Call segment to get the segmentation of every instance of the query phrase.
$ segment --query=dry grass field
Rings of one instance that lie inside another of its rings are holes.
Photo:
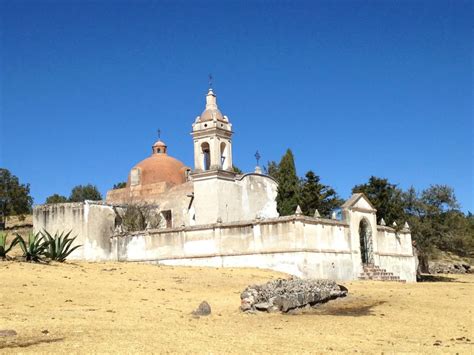
[[[445,282],[431,282],[412,284],[369,282],[346,282],[351,296],[331,302],[299,315],[271,314],[244,314],[239,311],[240,293],[249,283],[260,283],[284,275],[274,272],[255,269],[224,269],[173,267],[128,263],[73,263],[44,265],[15,262],[0,262],[0,330],[14,329],[18,336],[0,337],[0,352],[120,353],[143,352],[232,353],[252,353],[403,352],[429,353],[434,352],[473,353],[473,307],[474,275],[447,278]],[[202,300],[207,300],[213,309],[209,317],[195,318],[190,314]]]

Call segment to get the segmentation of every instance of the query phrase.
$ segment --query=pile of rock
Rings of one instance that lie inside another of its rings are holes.
[[[278,311],[287,312],[294,309],[309,306],[313,306],[319,303],[323,303],[337,298],[346,296],[348,291],[344,286],[340,286],[336,282],[329,280],[303,279],[293,277],[289,279],[277,279],[262,285],[252,285],[247,287],[241,294],[241,311],[260,311],[273,312]]]
[[[430,273],[435,274],[459,274],[472,273],[473,271],[470,265],[463,263],[454,263],[443,261],[429,261],[429,269]]]

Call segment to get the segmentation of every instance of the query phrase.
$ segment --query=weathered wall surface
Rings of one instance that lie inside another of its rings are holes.
[[[84,203],[66,203],[35,206],[33,210],[33,228],[35,233],[46,229],[50,234],[72,231],[71,236],[77,236],[74,245],[82,245],[83,247],[75,250],[70,256],[71,259],[77,259],[94,261],[103,260],[107,260],[110,256],[110,239],[114,232],[115,222],[115,213],[112,207],[87,201]]]
[[[217,178],[202,179],[194,181],[195,211],[195,217],[196,225],[202,225],[216,223],[219,218],[224,223],[228,222],[252,220],[257,217],[262,218],[273,218],[278,216],[276,208],[277,183],[268,176],[253,173],[244,175],[241,179],[233,180]]]
[[[51,232],[67,230],[73,230],[73,234],[78,236],[77,243],[84,245],[74,253],[73,258],[95,261],[100,260],[138,261],[155,262],[172,265],[192,265],[222,267],[255,267],[272,269],[303,277],[326,278],[345,280],[357,279],[362,271],[361,247],[359,234],[361,221],[367,221],[372,240],[374,264],[410,282],[416,280],[415,259],[412,251],[410,231],[406,229],[396,233],[393,228],[376,225],[374,211],[357,208],[343,210],[344,221],[308,217],[300,215],[265,219],[253,219],[245,222],[214,223],[193,226],[189,224],[173,228],[159,229],[113,237],[116,215],[113,207],[99,203],[87,202],[37,206],[34,210],[33,222],[35,231],[45,229]],[[188,204],[177,198],[177,205],[162,205],[173,210],[181,208],[184,216],[193,208],[190,197]],[[188,191],[183,184],[176,192],[178,196],[184,196]]]
[[[318,220],[307,217],[290,216],[259,222],[219,224],[163,231],[157,230],[112,239],[112,250],[119,261],[152,261],[172,265],[228,266],[257,267],[274,269],[303,277],[332,278],[347,280],[355,278],[350,243],[350,236],[345,223],[331,220]]]
[[[415,258],[413,254],[412,241],[410,232],[406,229],[396,233],[393,228],[378,226],[377,229],[377,239],[378,249],[376,255],[376,264],[390,272],[392,272],[396,275],[400,276],[400,278],[409,281],[416,281],[416,269]]]

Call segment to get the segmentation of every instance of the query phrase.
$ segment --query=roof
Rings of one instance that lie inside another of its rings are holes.
[[[160,154],[153,154],[149,157],[136,164],[132,170],[137,168],[140,169],[140,185],[144,185],[153,184],[159,182],[165,182],[176,185],[186,182],[186,171],[188,168],[180,161],[164,153]],[[128,185],[130,186],[130,175],[129,177]]]
[[[153,144],[153,147],[159,147],[157,146],[163,147],[167,147],[167,146],[163,141],[159,140],[157,141]]]
[[[223,122],[228,122],[228,121],[222,114],[218,108],[217,103],[216,96],[211,88],[206,96],[206,105],[205,110],[204,110],[198,120],[202,122],[207,121],[213,121],[214,119]]]
[[[354,193],[349,199],[345,201],[345,203],[340,207],[343,209],[347,209],[355,207],[361,199],[365,201],[368,206],[373,210],[376,211],[375,207],[372,204],[366,196],[362,193]]]

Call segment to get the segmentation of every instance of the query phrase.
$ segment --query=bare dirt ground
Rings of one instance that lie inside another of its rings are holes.
[[[73,263],[45,265],[15,262],[0,262],[0,330],[12,329],[18,332],[16,336],[0,337],[0,353],[30,352],[119,353],[142,352],[231,353],[292,353],[363,352],[472,353],[474,275],[462,275],[443,278],[444,282],[429,282],[414,284],[367,282],[360,281],[343,283],[350,291],[349,297],[331,302],[299,315],[271,314],[244,314],[239,311],[240,293],[248,284],[265,282],[283,274],[257,269],[226,269],[173,267],[128,263]],[[195,318],[190,314],[205,299],[212,306],[212,314],[207,317]]]

